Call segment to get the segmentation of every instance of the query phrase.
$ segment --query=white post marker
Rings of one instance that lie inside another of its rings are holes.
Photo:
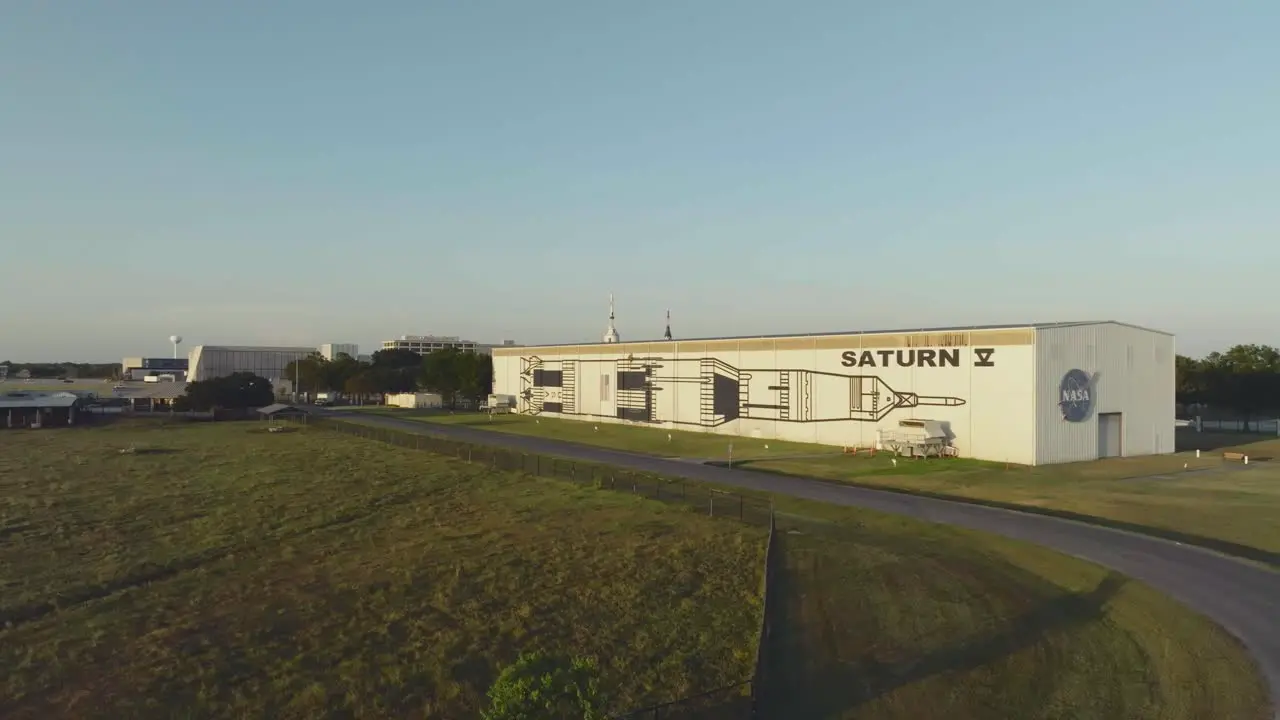
[[[1196,451],[1196,457],[1198,460],[1201,456],[1201,451],[1202,450],[1198,449]]]
[[[733,444],[731,441],[728,446],[728,466],[730,470],[732,468],[733,458]]]
[[[1249,462],[1249,458],[1246,454],[1243,458],[1243,464],[1248,466]]]

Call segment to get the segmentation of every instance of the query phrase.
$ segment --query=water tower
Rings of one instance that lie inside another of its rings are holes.
[[[178,335],[173,335],[168,338],[173,347],[173,358],[176,359],[178,358],[178,345],[182,342],[183,338]]]

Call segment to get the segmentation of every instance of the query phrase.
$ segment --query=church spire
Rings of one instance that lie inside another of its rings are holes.
[[[664,340],[671,341],[673,338],[671,330],[670,317],[670,311],[671,310],[667,309],[666,314],[666,324],[665,331],[663,336]]]

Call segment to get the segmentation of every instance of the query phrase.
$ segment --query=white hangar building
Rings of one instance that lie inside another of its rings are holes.
[[[946,328],[818,335],[619,342],[611,321],[612,339],[598,344],[493,348],[494,393],[515,395],[519,413],[851,447],[873,447],[905,430],[945,435],[946,451],[961,457],[1033,465],[1174,452],[1175,352],[1173,335],[1113,321]]]

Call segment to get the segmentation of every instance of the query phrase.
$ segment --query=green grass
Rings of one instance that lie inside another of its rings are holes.
[[[776,623],[766,647],[764,706],[770,717],[914,720],[918,718],[1069,718],[1177,720],[1269,717],[1264,686],[1238,644],[1213,624],[1144,585],[1094,566],[1031,546],[984,535],[796,501],[783,505],[830,521],[782,517],[770,613]]]
[[[7,432],[0,436],[0,666],[4,667],[0,715],[6,718],[237,717],[474,717],[495,671],[522,651],[541,648],[599,658],[618,710],[664,701],[749,677],[759,622],[764,530],[625,495],[483,469],[454,460],[316,430],[268,434],[251,424],[121,425],[110,428]]]
[[[745,463],[744,468],[815,477],[870,486],[937,494],[961,499],[1009,503],[1033,509],[1069,512],[1242,546],[1237,551],[1261,550],[1257,557],[1280,552],[1280,463],[1256,463],[1246,469],[1237,463],[1224,463],[1219,449],[1196,458],[1194,452],[1039,467],[991,468],[949,460],[899,460],[895,469],[887,456],[868,457],[838,456],[768,460]],[[1246,437],[1242,449],[1257,456],[1275,456],[1280,450],[1280,442]]]
[[[513,414],[489,416],[482,413],[437,411],[433,412],[409,411],[412,415],[394,411],[383,412],[427,423],[467,425],[482,429],[521,435],[555,438],[561,440],[666,457],[679,457],[724,460],[728,458],[731,444],[733,460],[838,453],[840,449],[829,446],[708,433],[647,428],[617,423],[597,423]]]
[[[0,632],[0,662],[6,669],[0,711],[5,718],[120,717],[473,717],[498,666],[534,646],[598,657],[621,708],[646,704],[737,680],[753,663],[763,531],[627,495],[517,475],[317,429],[275,434],[253,432],[249,425],[126,425],[92,430],[16,431],[0,434],[0,611],[13,623]],[[766,649],[766,700],[774,718],[997,718],[1265,718],[1264,689],[1245,651],[1215,625],[1146,587],[1050,551],[988,535],[869,512],[777,497],[782,517],[771,611],[776,628]],[[154,452],[118,453],[128,445]]]
[[[733,440],[735,467],[811,477],[889,489],[925,492],[959,499],[1007,503],[1034,509],[1066,512],[1187,535],[1215,541],[1220,549],[1259,556],[1280,553],[1280,462],[1256,463],[1243,472],[1224,472],[1223,449],[1241,449],[1256,458],[1280,458],[1280,440],[1254,435],[1199,434],[1179,431],[1179,442],[1185,447],[1206,449],[1198,459],[1193,450],[1160,456],[1125,458],[1031,468],[967,459],[898,460],[896,467],[885,452],[874,457],[846,455],[831,447],[688,432],[660,430],[613,423],[595,425],[589,422],[519,416],[499,416],[489,423],[482,415],[414,415],[415,421],[467,424],[483,429],[553,438],[648,454],[725,460],[727,443]]]
[[[1268,717],[1268,698],[1253,663],[1237,641],[1209,621],[1146,586],[1052,551],[986,534],[779,496],[768,496],[781,511],[771,612],[775,628],[765,649],[764,717],[901,719],[930,718],[1126,718],[1175,719]]]

